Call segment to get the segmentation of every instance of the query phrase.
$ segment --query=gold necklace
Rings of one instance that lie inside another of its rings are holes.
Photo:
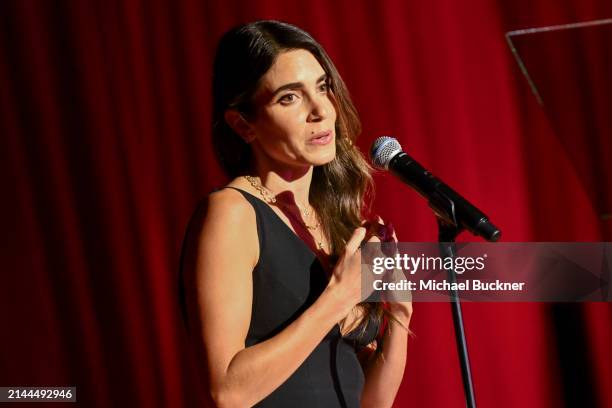
[[[277,203],[276,196],[269,190],[255,177],[249,175],[245,175],[245,177],[249,182],[262,196],[267,203],[273,204]],[[312,209],[307,208],[300,206],[296,201],[295,204],[300,212],[305,218],[309,218],[312,213]],[[279,202],[283,205],[287,205],[285,203]]]
[[[249,175],[245,175],[244,178],[250,183],[252,187],[256,189],[265,201],[269,204],[276,204],[277,202],[284,205],[285,204],[277,200],[275,195],[269,190],[255,177]],[[314,232],[319,230],[320,224],[318,221],[315,225],[308,225],[302,218],[297,220],[307,229]],[[311,235],[315,240],[317,247],[320,251],[325,251],[322,240],[317,240],[311,232]],[[309,217],[311,213],[311,209],[306,210],[308,211],[303,211],[301,207],[296,203],[296,205],[304,217]]]
[[[267,189],[254,177],[249,175],[245,175],[244,177],[260,194],[264,200],[266,202],[270,204],[275,204],[277,200],[276,199],[275,195],[271,194],[271,192]]]

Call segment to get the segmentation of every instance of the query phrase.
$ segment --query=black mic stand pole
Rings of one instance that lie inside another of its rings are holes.
[[[429,204],[436,214],[438,225],[438,239],[441,257],[443,258],[456,258],[456,245],[455,240],[458,235],[463,231],[463,227],[457,223],[456,219],[454,202],[442,193],[437,190],[436,198],[432,199]],[[464,326],[463,322],[461,306],[457,290],[451,288],[450,293],[450,302],[455,332],[456,342],[460,363],[467,408],[476,408],[475,397],[470,367]],[[452,287],[456,280],[454,267],[447,270],[448,279]]]

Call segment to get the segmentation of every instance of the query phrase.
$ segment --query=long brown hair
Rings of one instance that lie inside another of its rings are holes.
[[[314,167],[309,199],[319,216],[323,230],[331,246],[332,263],[340,256],[354,229],[360,226],[370,210],[370,202],[373,190],[371,168],[354,143],[361,132],[361,122],[346,86],[328,55],[322,47],[310,34],[291,24],[269,20],[242,25],[230,30],[221,38],[215,57],[213,72],[213,143],[220,165],[230,178],[247,174],[252,170],[252,148],[225,122],[224,114],[227,109],[236,109],[247,118],[252,118],[254,114],[252,99],[262,77],[274,63],[278,55],[289,50],[304,49],[312,53],[327,74],[331,98],[337,111],[336,130],[336,156],[330,163]],[[384,311],[381,303],[359,303],[365,314],[358,328],[364,333],[368,322],[374,320],[381,322]]]

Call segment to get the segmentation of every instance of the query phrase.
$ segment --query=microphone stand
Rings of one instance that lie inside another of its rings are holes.
[[[438,238],[440,253],[443,259],[448,257],[453,259],[453,266],[456,255],[456,247],[455,238],[465,229],[457,223],[454,202],[442,192],[437,191],[438,194],[429,202],[430,207],[434,210],[438,224]],[[456,342],[460,363],[466,404],[468,408],[476,408],[475,396],[469,361],[460,301],[457,290],[451,289],[449,292]],[[451,285],[456,282],[456,274],[453,267],[446,270],[448,278]]]

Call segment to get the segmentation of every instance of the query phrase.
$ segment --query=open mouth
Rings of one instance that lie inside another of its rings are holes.
[[[308,141],[309,144],[324,145],[328,144],[332,139],[333,135],[332,131],[328,129],[328,131],[321,132],[317,134]]]

